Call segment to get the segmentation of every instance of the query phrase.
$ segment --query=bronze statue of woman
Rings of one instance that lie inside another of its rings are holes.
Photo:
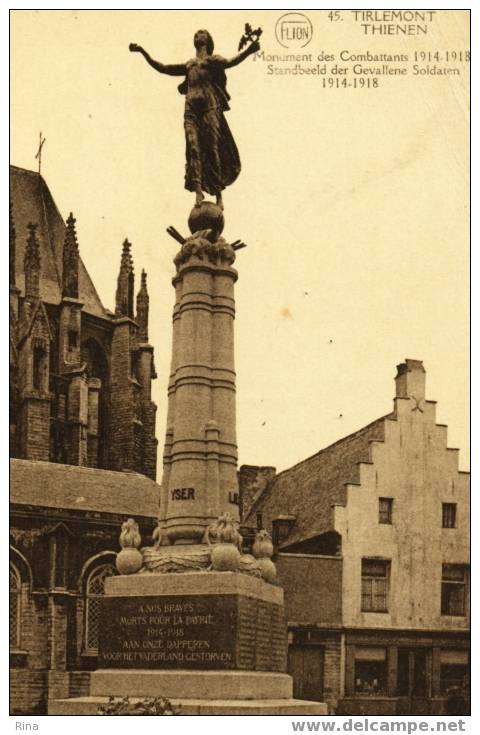
[[[141,53],[150,66],[158,72],[174,76],[185,76],[185,80],[178,88],[180,93],[186,95],[184,119],[186,142],[186,163],[185,188],[196,193],[196,206],[200,206],[204,198],[203,191],[215,196],[217,205],[223,209],[222,190],[236,180],[241,168],[238,150],[224,115],[225,111],[229,109],[225,70],[237,65],[261,48],[258,41],[254,41],[243,51],[231,59],[226,59],[218,55],[213,55],[214,45],[211,35],[205,29],[195,32],[194,41],[197,56],[183,64],[166,65],[154,60],[142,47],[134,43],[130,44],[130,51]]]

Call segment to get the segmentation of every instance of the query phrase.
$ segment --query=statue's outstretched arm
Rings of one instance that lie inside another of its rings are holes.
[[[234,57],[230,59],[225,59],[224,64],[225,68],[230,68],[235,66],[239,64],[245,60],[248,56],[259,51],[260,47],[259,41],[254,41],[250,46],[240,53]]]
[[[185,76],[187,71],[186,64],[176,64],[166,65],[153,59],[142,47],[132,42],[129,47],[130,51],[141,53],[142,55],[150,66],[160,73],[162,73],[174,76]]]

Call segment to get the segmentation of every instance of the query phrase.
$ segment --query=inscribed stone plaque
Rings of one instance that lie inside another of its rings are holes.
[[[237,622],[237,602],[234,596],[196,595],[192,596],[140,597],[126,597],[104,598],[102,604],[99,650],[99,666],[106,668],[147,668],[230,669],[235,668],[235,649]]]

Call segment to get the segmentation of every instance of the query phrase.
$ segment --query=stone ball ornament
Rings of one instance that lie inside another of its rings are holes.
[[[222,572],[225,571],[237,571],[240,564],[241,555],[237,547],[231,543],[218,543],[213,546],[211,553],[211,561],[213,570]]]
[[[141,569],[143,562],[143,558],[141,552],[135,548],[129,547],[121,550],[116,557],[116,568],[120,575],[128,575],[137,573]]]
[[[223,231],[225,222],[223,212],[221,208],[212,202],[203,201],[200,206],[195,206],[191,211],[188,220],[188,226],[192,234],[202,230],[211,230],[215,233],[217,238]]]
[[[275,581],[277,572],[276,571],[276,567],[272,560],[265,557],[257,560],[259,570],[263,579],[267,582],[272,584]]]

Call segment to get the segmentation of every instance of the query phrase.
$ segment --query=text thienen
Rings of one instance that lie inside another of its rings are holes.
[[[375,25],[371,24],[360,24],[360,26],[363,30],[365,35],[404,35],[409,36],[426,35],[428,31],[428,26],[426,25],[407,24],[403,25],[395,24],[379,24]]]

